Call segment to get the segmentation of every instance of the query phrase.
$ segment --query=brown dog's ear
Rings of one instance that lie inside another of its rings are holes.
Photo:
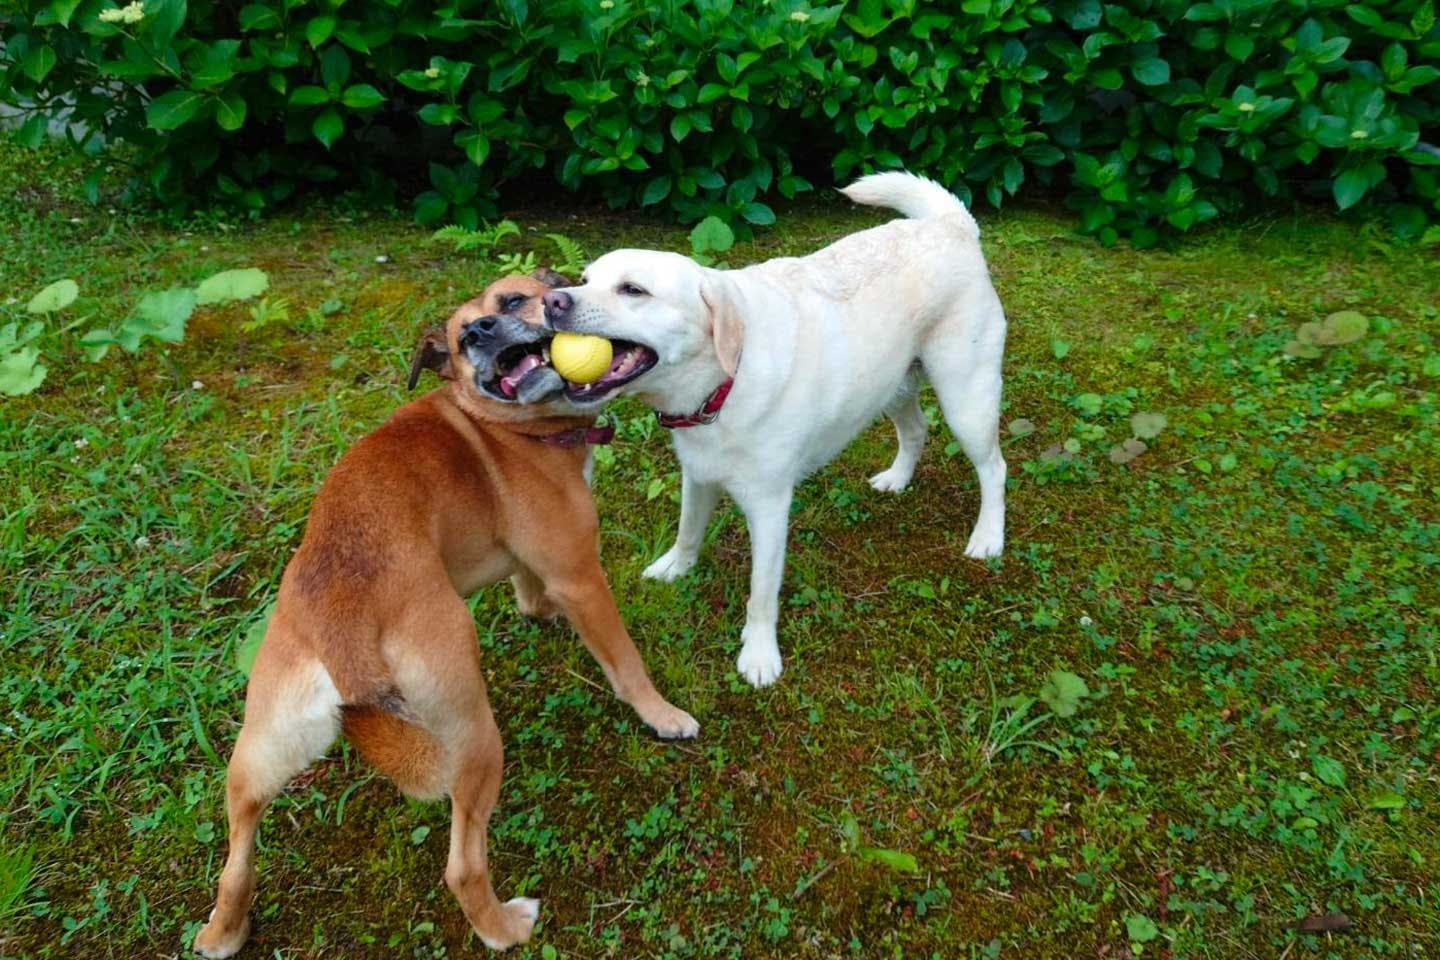
[[[418,343],[413,356],[408,379],[407,390],[412,390],[416,387],[422,369],[430,369],[443,379],[453,379],[453,374],[445,327],[440,324],[426,331]]]
[[[570,279],[548,267],[541,267],[532,272],[531,277],[551,288],[569,287],[574,285]]]
[[[744,324],[738,307],[731,296],[726,282],[713,274],[701,284],[701,297],[710,315],[713,345],[718,361],[728,376],[735,377],[743,346]]]

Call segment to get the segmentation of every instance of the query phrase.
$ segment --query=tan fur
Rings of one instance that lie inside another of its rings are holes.
[[[533,900],[497,901],[488,873],[486,830],[503,772],[503,749],[481,675],[475,626],[463,597],[486,584],[512,576],[522,610],[539,614],[563,613],[576,628],[620,697],[663,737],[694,736],[699,725],[656,692],[617,612],[598,558],[598,519],[584,475],[586,450],[545,444],[536,437],[590,423],[563,399],[527,406],[488,399],[473,386],[474,370],[457,346],[462,326],[480,317],[504,312],[505,298],[521,292],[528,300],[511,314],[539,326],[544,283],[517,276],[497,282],[420,342],[411,376],[428,367],[450,382],[405,406],[340,458],[314,501],[302,543],[282,576],[278,604],[249,679],[244,723],[229,765],[227,786],[230,850],[212,916],[196,938],[195,949],[211,958],[236,953],[249,934],[248,912],[255,887],[254,838],[262,811],[288,781],[324,752],[342,727],[366,758],[413,796],[451,796],[452,834],[445,880],[486,945],[500,949],[528,939],[539,908]]]

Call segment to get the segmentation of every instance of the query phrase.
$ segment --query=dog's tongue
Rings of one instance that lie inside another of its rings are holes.
[[[532,370],[544,363],[543,358],[537,354],[527,354],[512,370],[509,374],[505,375],[500,382],[500,387],[506,396],[514,397],[516,388],[520,381]]]

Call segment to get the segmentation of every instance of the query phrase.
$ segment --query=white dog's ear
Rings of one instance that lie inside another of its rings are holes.
[[[709,314],[713,346],[718,360],[728,376],[733,377],[737,371],[743,344],[744,326],[740,311],[730,293],[729,284],[719,277],[711,276],[701,282],[701,297]]]

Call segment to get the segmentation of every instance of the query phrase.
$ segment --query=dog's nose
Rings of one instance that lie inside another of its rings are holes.
[[[553,323],[562,319],[567,315],[574,305],[574,300],[569,294],[562,290],[552,290],[544,293],[542,298],[545,310],[546,319]]]
[[[491,334],[498,320],[492,316],[486,316],[463,325],[459,340],[459,344],[462,348],[473,345],[478,341]]]

